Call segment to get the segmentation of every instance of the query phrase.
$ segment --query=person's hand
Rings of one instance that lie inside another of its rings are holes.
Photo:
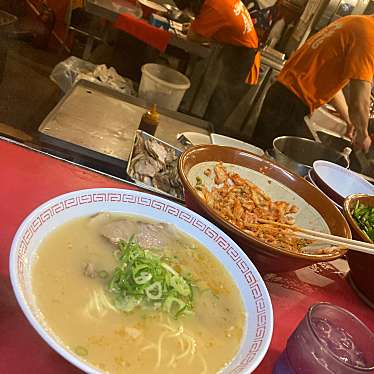
[[[361,133],[357,132],[354,137],[353,142],[354,147],[357,149],[361,150],[365,153],[367,153],[372,143],[371,139],[367,132],[363,133]]]

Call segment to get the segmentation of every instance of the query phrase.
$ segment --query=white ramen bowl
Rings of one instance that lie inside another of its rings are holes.
[[[70,220],[91,215],[105,211],[141,216],[175,225],[178,229],[197,240],[218,259],[235,282],[239,290],[247,316],[240,348],[233,360],[222,372],[248,373],[253,371],[260,363],[267,351],[271,340],[273,328],[273,314],[271,302],[267,289],[258,271],[240,248],[225,234],[213,224],[190,210],[178,204],[159,197],[135,191],[119,189],[100,188],[76,191],[53,198],[36,209],[23,221],[14,238],[10,255],[10,275],[12,284],[18,303],[32,326],[49,345],[69,362],[88,373],[101,373],[98,369],[84,361],[66,347],[47,327],[38,315],[38,311],[32,289],[31,274],[33,263],[43,239],[52,231]]]

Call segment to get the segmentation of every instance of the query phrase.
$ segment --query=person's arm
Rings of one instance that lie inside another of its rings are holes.
[[[341,89],[329,103],[333,106],[343,120],[349,124],[350,122],[349,111],[347,102],[343,93]]]
[[[284,18],[282,18],[275,22],[275,23],[272,27],[269,33],[266,44],[271,48],[275,48],[276,44],[277,44],[281,37],[286,24]]]
[[[369,150],[371,144],[371,140],[368,133],[368,122],[370,109],[371,86],[370,82],[361,80],[351,80],[350,85],[350,95],[348,104],[350,120],[355,130],[354,145],[365,152]]]
[[[329,103],[333,106],[340,116],[347,124],[347,129],[345,135],[346,136],[350,138],[352,138],[353,134],[353,130],[354,130],[350,120],[349,113],[348,105],[341,89]]]

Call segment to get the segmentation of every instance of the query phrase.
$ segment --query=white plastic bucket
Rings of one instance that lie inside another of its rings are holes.
[[[185,75],[175,70],[165,66],[157,64],[146,64],[142,66],[142,75],[139,90],[139,97],[145,99],[149,105],[153,104],[171,110],[177,111],[181,101],[186,91],[190,86],[190,81]]]

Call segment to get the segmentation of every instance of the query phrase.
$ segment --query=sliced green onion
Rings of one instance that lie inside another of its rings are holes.
[[[75,347],[74,351],[77,355],[82,356],[86,356],[88,355],[88,351],[85,347],[81,346],[76,346],[78,347]]]
[[[170,314],[177,318],[185,308],[186,307],[186,303],[180,299],[172,296],[168,296],[164,303],[164,310],[168,312]]]
[[[115,250],[113,253],[113,257],[114,256],[116,260],[119,260],[122,252],[120,251],[122,250],[117,249],[119,250]]]
[[[126,312],[130,312],[134,310],[141,302],[141,298],[138,298],[134,296],[128,295],[124,297],[120,297],[115,300],[114,304],[117,309]]]
[[[180,276],[173,276],[170,280],[170,285],[177,290],[177,292],[183,296],[188,296],[191,294],[191,290],[189,285],[186,281],[185,279]]]
[[[98,274],[101,279],[105,279],[108,278],[109,275],[107,271],[103,270],[101,271],[99,271]]]
[[[155,282],[146,288],[145,287],[145,292],[148,298],[152,300],[158,300],[161,298],[162,294],[162,287],[160,282],[158,281],[156,282]]]
[[[370,241],[374,242],[374,208],[365,205],[357,201],[354,208],[351,213],[353,217],[362,231],[365,235]]]
[[[132,270],[133,275],[136,276],[138,272],[140,272],[142,270],[148,269],[150,265],[146,264],[140,263],[142,264],[135,265]]]
[[[152,278],[152,274],[148,272],[141,272],[138,276],[134,277],[133,278],[135,283],[139,285],[148,283]]]
[[[128,242],[119,241],[117,250],[121,252],[116,257],[118,261],[118,265],[113,272],[108,284],[108,291],[113,297],[112,304],[119,310],[125,312],[131,312],[137,307],[147,310],[163,310],[177,318],[182,315],[186,315],[191,314],[193,307],[193,287],[192,280],[181,275],[168,263],[174,260],[167,257],[163,257],[141,247],[135,242],[131,240]]]

